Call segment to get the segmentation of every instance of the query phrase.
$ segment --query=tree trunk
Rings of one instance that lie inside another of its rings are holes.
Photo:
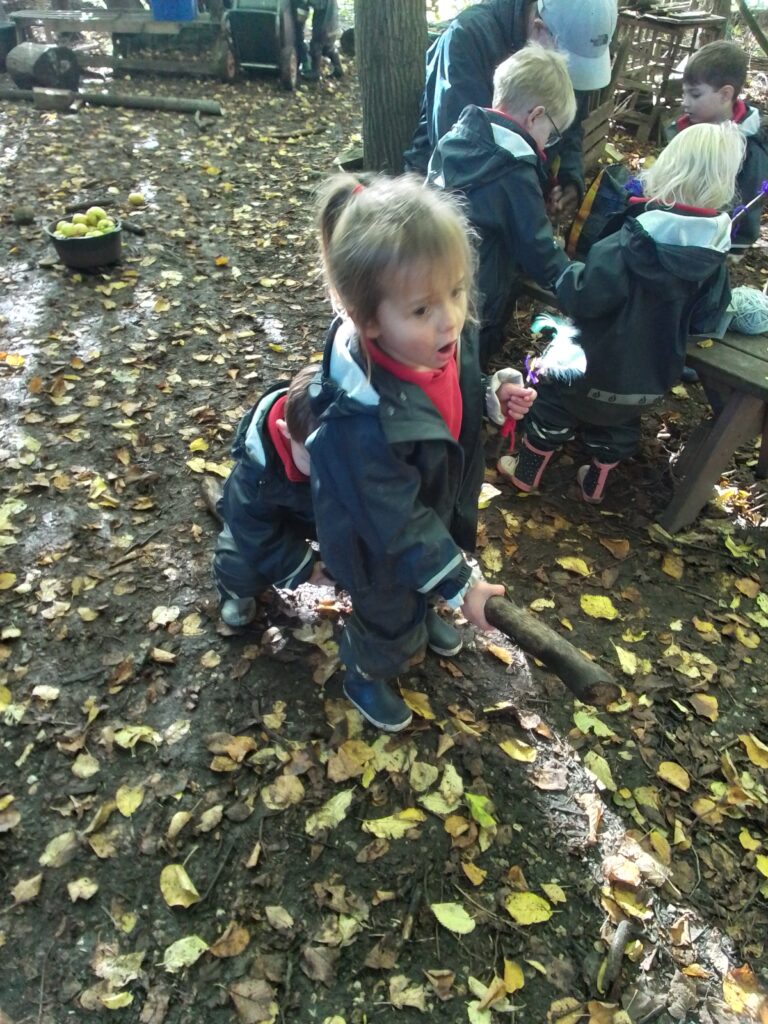
[[[418,121],[419,109],[425,74],[425,53],[427,45],[426,6],[424,0],[355,0],[355,40],[362,100],[364,168],[395,174],[402,172],[404,151],[408,146]]]
[[[485,613],[487,621],[502,632],[525,652],[532,655],[560,677],[567,688],[582,702],[594,706],[606,706],[619,698],[621,691],[612,676],[597,664],[589,660],[564,638],[525,609],[502,597],[492,597],[486,602]]]
[[[76,54],[66,47],[30,42],[24,42],[13,48],[8,54],[6,60],[7,70],[15,84],[21,89],[28,89],[34,86],[72,90],[78,90],[80,72]]]

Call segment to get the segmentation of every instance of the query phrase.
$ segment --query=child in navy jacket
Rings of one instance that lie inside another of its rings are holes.
[[[736,201],[743,206],[761,194],[762,184],[768,177],[768,133],[761,110],[742,101],[740,94],[745,84],[748,62],[747,53],[734,42],[719,40],[704,46],[689,59],[683,73],[683,115],[666,130],[669,140],[692,125],[702,123],[721,124],[730,120],[736,123],[746,143],[745,157],[736,181]],[[759,201],[752,206],[733,223],[732,254],[740,255],[759,238],[763,202]]]
[[[304,442],[316,425],[307,390],[318,375],[317,366],[306,366],[288,384],[275,384],[242,419],[237,429],[232,452],[237,461],[226,482],[217,510],[225,524],[217,540],[213,567],[215,580],[222,599],[221,618],[232,627],[244,626],[255,617],[256,597],[270,585],[292,589],[302,583],[329,584],[316,552],[309,543],[315,533],[309,477],[309,457]]]
[[[572,262],[557,281],[556,292],[560,308],[574,319],[587,357],[587,374],[570,384],[549,381],[538,384],[538,397],[526,422],[525,437],[511,483],[524,492],[537,488],[553,453],[579,432],[593,460],[577,473],[585,501],[601,503],[608,473],[634,452],[640,437],[640,414],[660,398],[680,376],[691,326],[706,331],[725,309],[729,298],[726,259],[730,246],[730,217],[721,211],[731,201],[745,142],[736,125],[697,124],[678,135],[641,177],[646,198],[633,202],[623,228],[592,245],[585,263]]]
[[[428,183],[462,193],[466,198],[466,213],[479,238],[478,295],[481,364],[485,369],[491,356],[503,346],[506,326],[524,274],[550,291],[569,261],[555,240],[544,196],[548,181],[547,148],[556,145],[575,117],[576,103],[564,56],[531,43],[500,64],[494,76],[493,110],[467,105],[454,127],[438,142],[429,166]]]
[[[398,732],[411,722],[410,710],[388,684],[425,645],[449,655],[461,649],[461,635],[429,605],[439,597],[480,628],[489,628],[483,612],[487,598],[504,590],[475,575],[464,553],[475,548],[478,497],[484,470],[481,433],[484,398],[496,421],[523,417],[536,393],[497,376],[486,391],[480,374],[474,329],[464,327],[472,284],[472,253],[463,216],[450,195],[426,188],[413,178],[376,179],[366,188],[347,175],[329,183],[319,213],[325,265],[331,291],[347,313],[333,324],[326,343],[322,383],[312,401],[321,424],[306,442],[312,459],[312,487],[318,537],[328,570],[351,594],[352,610],[341,641],[345,694],[369,722],[386,731]]]

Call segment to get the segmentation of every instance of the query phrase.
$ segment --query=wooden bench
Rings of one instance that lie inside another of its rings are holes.
[[[712,491],[737,448],[759,435],[761,442],[755,474],[759,479],[768,477],[768,337],[760,335],[750,336],[728,331],[722,340],[713,342],[711,346],[701,347],[701,342],[691,341],[688,346],[687,364],[697,371],[703,384],[711,392],[717,392],[723,404],[714,418],[696,429],[686,444],[675,467],[675,493],[671,502],[658,518],[659,524],[671,534],[692,522],[712,495]]]
[[[696,370],[709,393],[717,396],[721,407],[714,417],[696,428],[686,443],[675,467],[675,492],[671,501],[658,517],[659,524],[671,534],[692,523],[711,496],[713,490],[737,448],[756,437],[761,437],[761,443],[755,474],[758,478],[768,478],[768,336],[727,332],[723,339],[708,344],[694,338],[687,345],[687,363]],[[524,281],[522,291],[532,299],[558,311],[555,295],[531,281]]]

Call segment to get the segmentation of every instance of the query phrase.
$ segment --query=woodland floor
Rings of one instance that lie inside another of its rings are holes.
[[[253,627],[238,636],[219,624],[209,568],[216,529],[201,500],[201,481],[226,475],[233,428],[266,383],[295,371],[320,348],[330,315],[317,272],[311,213],[313,192],[339,153],[360,140],[355,73],[286,95],[270,77],[226,87],[207,80],[134,80],[118,88],[218,98],[223,119],[86,107],[72,117],[7,103],[0,107],[2,474],[0,501],[0,1023],[59,1024],[108,1012],[126,1022],[290,1022],[463,1021],[718,1022],[768,1019],[758,980],[768,981],[768,725],[765,557],[754,449],[740,451],[715,504],[685,533],[670,539],[653,522],[671,495],[670,456],[707,409],[699,386],[677,388],[647,422],[642,452],[618,472],[605,506],[593,509],[576,498],[577,449],[551,467],[542,495],[521,498],[494,477],[495,440],[489,439],[489,481],[501,490],[482,513],[481,558],[488,575],[621,679],[624,698],[601,713],[575,704],[559,680],[524,661],[501,637],[467,637],[464,651],[449,663],[430,656],[400,680],[416,710],[413,728],[394,740],[374,735],[342,699],[333,657],[341,607],[330,590],[273,595]],[[147,229],[144,237],[124,233],[124,261],[101,274],[73,273],[55,262],[42,228],[77,201],[98,202]],[[634,921],[636,939],[611,959],[612,991],[597,977],[620,920]],[[521,308],[509,355],[518,364],[529,347],[529,310]],[[762,248],[738,269],[739,280],[762,286],[768,265]],[[33,226],[15,226],[11,211],[24,203],[35,210]],[[129,212],[127,195],[143,192],[147,207]],[[633,142],[617,133],[613,143],[630,155]],[[443,926],[431,907],[453,906]]]

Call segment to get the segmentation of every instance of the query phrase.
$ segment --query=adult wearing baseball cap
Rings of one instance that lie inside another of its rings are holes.
[[[574,89],[582,93],[605,87],[610,82],[610,61],[609,46],[617,21],[617,0],[485,0],[462,11],[430,48],[427,54],[426,81],[422,100],[420,122],[405,158],[406,170],[426,174],[431,154],[440,138],[453,126],[467,105],[491,107],[493,74],[499,63],[531,41],[557,49],[566,56]],[[583,192],[582,135],[581,121],[586,108],[582,101],[577,122],[565,133],[559,148],[560,162],[556,200],[563,212],[574,212]]]

